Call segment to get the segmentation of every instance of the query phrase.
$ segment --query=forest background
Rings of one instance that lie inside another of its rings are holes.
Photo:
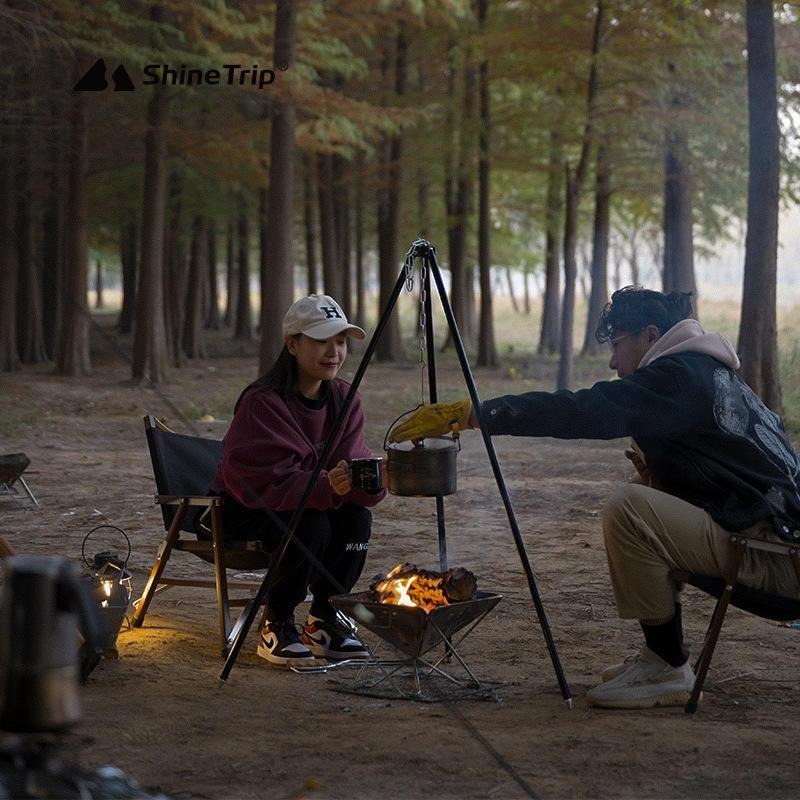
[[[477,365],[494,365],[510,349],[496,339],[493,300],[501,281],[516,313],[536,313],[528,329],[528,350],[558,361],[557,387],[574,385],[573,358],[600,354],[591,332],[612,289],[631,283],[697,292],[696,262],[726,258],[711,281],[744,283],[738,346],[746,378],[774,409],[786,408],[791,425],[797,425],[797,344],[785,339],[778,357],[777,305],[797,298],[778,291],[778,214],[796,215],[800,149],[800,32],[797,2],[608,2],[434,0],[227,2],[15,1],[0,6],[3,81],[0,165],[0,370],[52,361],[59,374],[79,376],[89,372],[89,306],[107,303],[109,282],[122,290],[115,334],[135,379],[157,384],[206,353],[207,330],[227,328],[235,341],[257,341],[262,371],[279,350],[281,313],[299,293],[323,291],[336,297],[359,324],[373,323],[395,284],[406,246],[420,234],[438,245],[456,318]],[[379,343],[377,357],[389,363],[413,358],[416,320],[394,316]],[[797,237],[784,248],[781,289],[797,284]],[[704,299],[717,300],[717,289],[700,288],[698,310],[702,321]],[[727,249],[747,236],[745,252]]]

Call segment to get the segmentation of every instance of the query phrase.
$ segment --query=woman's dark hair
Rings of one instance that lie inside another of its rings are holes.
[[[614,292],[601,313],[600,320],[594,335],[598,342],[606,342],[621,332],[632,333],[641,331],[649,325],[655,325],[662,335],[681,320],[688,318],[692,315],[691,293],[674,291],[667,294],[633,285],[624,287]]]
[[[267,373],[250,384],[241,392],[234,407],[235,414],[243,397],[251,388],[260,387],[275,390],[280,397],[287,401],[297,390],[297,381],[298,375],[296,358],[290,352],[285,344],[274,363]],[[321,397],[330,397],[330,381],[322,381]],[[296,339],[303,334],[296,334],[292,337]]]

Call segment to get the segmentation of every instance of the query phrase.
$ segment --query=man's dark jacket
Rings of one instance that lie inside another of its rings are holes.
[[[645,455],[646,464],[661,489],[706,510],[717,523],[731,531],[741,530],[771,517],[779,538],[800,542],[800,459],[789,441],[779,417],[769,410],[733,370],[739,360],[720,355],[717,347],[704,347],[703,337],[719,336],[704,333],[700,336],[689,336],[686,343],[656,358],[621,380],[604,381],[580,391],[537,392],[496,398],[483,403],[482,410],[490,433],[541,437],[607,439],[631,436]]]

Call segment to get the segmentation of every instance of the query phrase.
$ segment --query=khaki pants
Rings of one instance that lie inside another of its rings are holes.
[[[603,529],[611,579],[620,618],[662,622],[673,617],[677,588],[669,572],[676,569],[722,578],[729,549],[728,540],[730,533],[713,521],[707,512],[667,493],[643,485],[626,484],[615,491],[607,502],[603,516]],[[753,588],[796,599],[800,598],[800,587],[790,559],[784,555],[746,549],[739,572],[739,581]],[[772,522],[765,521],[742,532],[755,535],[760,531],[772,529]]]

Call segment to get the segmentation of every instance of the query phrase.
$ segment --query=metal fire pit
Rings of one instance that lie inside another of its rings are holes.
[[[452,699],[467,695],[484,697],[500,684],[479,681],[456,649],[473,629],[502,599],[502,595],[478,591],[472,599],[439,606],[427,614],[422,608],[380,603],[368,592],[331,597],[333,605],[409,658],[398,661],[383,661],[377,657],[378,647],[371,648],[369,658],[361,664],[358,673],[350,688],[338,687],[344,691],[381,697],[396,697],[433,702]],[[461,675],[442,668],[443,664],[454,659],[461,668]],[[393,694],[377,693],[372,690],[386,681],[393,688]],[[442,653],[434,661],[422,657],[438,645],[442,647]],[[454,642],[454,636],[460,632],[461,636]],[[375,669],[379,674],[375,679]]]

